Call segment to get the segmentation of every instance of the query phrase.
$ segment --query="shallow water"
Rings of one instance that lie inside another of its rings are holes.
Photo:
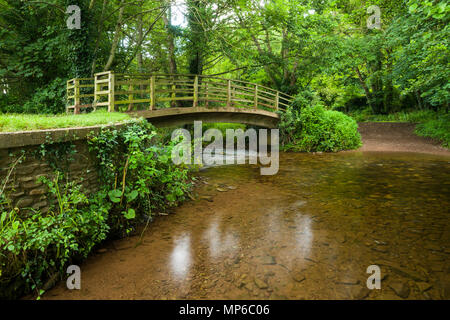
[[[258,166],[242,165],[214,167],[200,172],[196,200],[190,201],[175,210],[175,214],[159,217],[149,226],[140,245],[136,246],[138,236],[110,243],[107,253],[94,255],[82,267],[82,290],[70,292],[61,284],[48,294],[46,298],[151,299],[400,299],[450,299],[450,230],[449,226],[450,190],[450,158],[414,154],[349,152],[336,154],[280,154],[280,172],[274,176],[261,176]],[[367,290],[366,281],[369,276],[366,272],[369,265],[378,265],[381,269],[381,289]]]

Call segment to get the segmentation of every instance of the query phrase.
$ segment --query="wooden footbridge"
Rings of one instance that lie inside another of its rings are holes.
[[[67,112],[81,113],[81,109],[105,107],[110,112],[126,112],[133,116],[146,118],[153,124],[157,126],[177,126],[199,120],[206,122],[242,123],[270,128],[276,127],[279,120],[278,110],[283,110],[290,104],[292,97],[276,90],[253,83],[202,75],[162,74],[116,74],[112,72],[96,73],[94,78],[72,79],[67,82]]]

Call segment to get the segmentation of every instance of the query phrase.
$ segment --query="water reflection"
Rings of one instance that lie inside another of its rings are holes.
[[[259,154],[257,151],[251,150],[240,149],[232,151],[221,149],[216,149],[211,155],[211,157],[204,155],[204,163],[209,163],[204,165],[204,168],[217,167],[217,166],[239,164],[248,164],[254,162],[258,158]],[[210,160],[215,159],[215,163]],[[250,159],[254,159],[251,162]]]
[[[175,245],[172,252],[170,257],[170,261],[171,269],[176,278],[181,279],[185,279],[190,269],[191,263],[191,240],[189,235],[185,234],[179,238],[174,241]]]
[[[208,229],[204,234],[204,239],[209,242],[209,250],[210,256],[214,259],[218,258],[222,256],[226,253],[231,254],[237,251],[238,247],[238,241],[235,236],[228,231],[230,230],[225,230],[223,233],[219,228],[220,224],[219,221],[219,217],[215,216],[211,222]]]
[[[311,227],[312,222],[310,217],[307,215],[303,215],[301,216],[297,216],[295,225],[297,226],[296,240],[297,244],[298,252],[305,258],[310,258],[311,249],[314,237],[313,235],[313,231]]]

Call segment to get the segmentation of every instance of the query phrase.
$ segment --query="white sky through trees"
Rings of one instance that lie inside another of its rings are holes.
[[[187,21],[186,16],[187,10],[186,6],[185,1],[179,0],[175,0],[173,5],[172,6],[172,17],[171,21],[172,25],[176,26],[185,27],[187,26]]]

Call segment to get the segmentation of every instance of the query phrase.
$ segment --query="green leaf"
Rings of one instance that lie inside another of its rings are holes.
[[[415,3],[410,6],[409,7],[409,12],[411,13],[415,12],[418,6],[418,5],[419,4]]]
[[[0,219],[0,224],[1,226],[6,219],[7,213],[7,212],[3,212]]]
[[[114,189],[116,190],[111,190],[108,194],[108,195],[110,199],[113,203],[119,203],[120,201],[120,197],[122,196],[122,192],[120,190]]]
[[[136,199],[138,195],[138,191],[136,190],[134,190],[132,191],[126,195],[128,203],[129,202],[130,202]]]
[[[445,13],[437,14],[436,13],[431,16],[434,18],[440,20],[444,18],[445,17]]]
[[[174,195],[172,194],[168,194],[166,197],[167,200],[171,202],[174,202],[176,199]]]
[[[447,4],[444,2],[440,2],[438,5],[439,12],[441,13],[445,12]]]
[[[130,208],[128,211],[129,212],[124,212],[124,215],[126,219],[131,220],[129,219],[134,219],[136,217],[135,212],[135,210]]]

